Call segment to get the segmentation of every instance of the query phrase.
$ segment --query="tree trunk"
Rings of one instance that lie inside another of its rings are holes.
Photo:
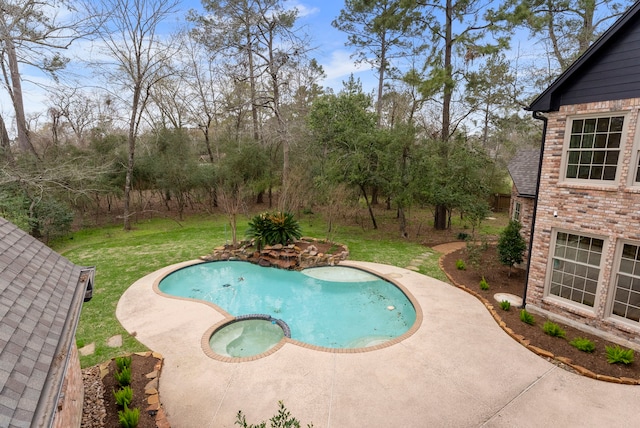
[[[124,193],[124,230],[128,231],[131,230],[130,214],[130,204],[134,165],[136,131],[136,125],[138,114],[138,108],[141,94],[140,93],[141,89],[138,83],[134,89],[131,115],[130,120],[128,138],[128,159],[126,173]]]
[[[19,150],[23,152],[30,152],[37,156],[37,153],[30,140],[24,108],[24,103],[23,99],[20,75],[16,50],[12,40],[6,38],[6,51],[11,82],[11,94],[12,102],[14,107],[17,131],[17,140]]]
[[[14,160],[10,145],[10,141],[3,117],[0,114],[0,153],[7,161],[10,165],[14,165]]]
[[[435,206],[434,221],[434,228],[437,230],[447,230],[447,209],[445,205],[440,204]]]
[[[360,188],[365,199],[370,217],[372,222],[373,228],[375,230],[377,230],[377,225],[374,214],[372,208],[372,206],[370,202],[366,193],[366,190],[364,185],[359,185]]]

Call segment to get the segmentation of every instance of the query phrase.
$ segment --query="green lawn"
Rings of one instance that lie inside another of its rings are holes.
[[[80,358],[83,367],[96,364],[126,353],[146,350],[144,346],[126,332],[115,317],[115,311],[120,295],[136,280],[158,269],[171,264],[197,258],[210,252],[214,247],[224,244],[231,236],[225,216],[219,215],[191,217],[179,223],[169,219],[156,219],[137,223],[132,231],[124,232],[120,226],[116,226],[85,230],[74,233],[71,237],[55,243],[52,247],[77,264],[87,266],[96,266],[95,288],[92,300],[84,304],[76,336],[79,347],[95,342],[95,354]],[[417,256],[430,250],[420,244],[400,238],[395,239],[377,231],[354,227],[341,226],[330,235],[333,241],[348,245],[351,260],[369,261],[405,267]],[[303,235],[326,238],[326,225],[322,220],[312,215],[300,218]],[[447,279],[438,268],[437,255],[429,258],[420,268],[421,273],[443,280]],[[107,338],[117,334],[123,334],[123,346],[119,348],[106,347]],[[247,219],[243,219],[238,226],[238,236],[242,236],[247,227]]]

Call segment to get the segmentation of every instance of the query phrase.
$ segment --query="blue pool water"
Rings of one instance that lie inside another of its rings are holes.
[[[172,273],[160,281],[159,290],[170,295],[204,300],[215,304],[234,316],[250,314],[266,314],[285,322],[290,326],[292,339],[314,345],[330,348],[355,348],[372,346],[399,336],[408,331],[417,319],[415,309],[405,294],[393,284],[362,270],[339,266],[307,269],[301,272],[261,267],[252,263],[231,261],[203,263],[187,267]]]

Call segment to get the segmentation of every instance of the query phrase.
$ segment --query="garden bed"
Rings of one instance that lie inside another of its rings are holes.
[[[572,365],[583,367],[592,373],[617,378],[634,379],[640,383],[640,361],[628,365],[607,363],[605,346],[615,346],[615,344],[593,335],[564,324],[558,323],[565,332],[565,338],[553,337],[545,333],[542,327],[548,319],[541,315],[535,314],[535,325],[526,324],[520,320],[519,309],[513,306],[507,311],[502,310],[499,304],[494,298],[495,293],[506,293],[522,296],[524,291],[525,279],[525,271],[521,269],[513,269],[510,277],[508,267],[500,264],[496,248],[491,245],[487,250],[481,253],[479,261],[474,267],[469,258],[469,254],[466,249],[459,250],[444,256],[441,263],[443,268],[450,278],[458,285],[463,285],[493,306],[508,328],[512,329],[515,334],[523,336],[529,344],[550,353],[556,358],[549,358],[565,367],[571,367],[561,363],[563,358]],[[595,351],[591,353],[582,352],[568,343],[577,337],[582,337],[591,340],[595,345]],[[479,284],[483,275],[489,286],[489,290],[481,290]],[[464,262],[466,269],[457,269],[456,264],[460,259]]]

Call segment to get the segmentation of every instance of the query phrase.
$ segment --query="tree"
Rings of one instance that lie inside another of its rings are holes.
[[[245,205],[247,197],[251,194],[252,187],[262,179],[265,173],[265,168],[267,164],[267,157],[258,143],[252,142],[242,142],[234,147],[230,147],[217,166],[216,173],[216,187],[220,205],[227,215],[231,229],[233,245],[237,244],[237,217]]]
[[[542,37],[549,45],[551,56],[559,66],[559,70],[551,75],[553,76],[564,70],[581,54],[590,46],[609,25],[617,17],[632,3],[628,0],[524,0],[520,6],[526,14],[525,25],[530,30],[532,37]]]
[[[4,87],[10,96],[15,115],[18,146],[19,150],[38,155],[30,139],[24,105],[20,64],[33,67],[54,77],[56,72],[64,67],[69,60],[59,52],[69,47],[73,41],[86,34],[85,25],[86,19],[75,15],[74,1],[58,0],[47,2],[39,0],[20,0],[0,2],[0,62]]]
[[[387,74],[393,67],[391,60],[406,55],[405,50],[411,48],[411,37],[415,35],[414,17],[410,16],[407,9],[400,8],[397,0],[346,0],[345,5],[340,14],[332,23],[334,27],[346,33],[348,37],[346,44],[354,47],[357,51],[351,56],[357,58],[357,62],[367,62],[376,69],[378,76],[377,98],[376,103],[377,125],[380,126],[382,118],[382,101],[385,81]]]
[[[367,190],[378,185],[377,166],[378,162],[380,135],[376,133],[376,114],[370,111],[371,105],[371,97],[363,93],[361,84],[352,77],[344,85],[344,89],[337,95],[329,94],[319,98],[314,104],[310,114],[310,125],[318,142],[322,145],[325,162],[323,172],[332,180],[338,182],[345,182],[358,188],[365,200],[374,229],[378,229]]]
[[[128,154],[124,192],[124,230],[131,230],[130,194],[133,178],[135,150],[141,122],[152,88],[168,76],[170,70],[166,67],[176,49],[164,42],[158,31],[159,25],[177,9],[178,0],[103,0],[104,11],[95,14],[107,17],[100,22],[100,35],[107,54],[116,68],[110,70],[110,78],[120,84],[120,91],[131,97],[126,99],[129,106],[128,133]]]
[[[522,263],[525,250],[526,250],[526,242],[520,233],[522,226],[517,220],[511,220],[510,221],[506,228],[501,232],[497,248],[499,255],[500,262],[504,265],[509,267],[509,276],[510,278],[512,265]]]
[[[288,200],[286,193],[289,186],[288,179],[289,169],[290,141],[287,123],[283,118],[282,105],[291,71],[304,62],[309,42],[301,30],[294,27],[297,16],[297,9],[286,9],[282,0],[209,0],[202,3],[208,13],[200,16],[192,13],[191,19],[198,23],[196,34],[210,50],[234,61],[227,69],[235,81],[248,81],[253,128],[253,139],[263,142],[267,139],[262,134],[262,128],[265,122],[272,118],[275,123],[275,138],[270,138],[282,152],[281,204]],[[261,112],[263,121],[258,120]]]
[[[424,67],[429,70],[429,77],[419,86],[424,98],[436,97],[441,102],[440,139],[438,155],[446,166],[449,149],[449,141],[463,119],[467,117],[470,111],[463,113],[458,120],[452,120],[452,105],[456,88],[460,83],[465,71],[463,66],[484,55],[494,53],[508,45],[508,39],[505,35],[511,24],[505,18],[506,12],[491,8],[493,0],[447,0],[435,3],[424,0],[402,0],[401,3],[410,11],[422,11],[420,21],[430,43]],[[434,213],[434,227],[439,230],[447,229],[447,207],[442,204],[437,204]],[[417,75],[412,70],[408,74]]]

